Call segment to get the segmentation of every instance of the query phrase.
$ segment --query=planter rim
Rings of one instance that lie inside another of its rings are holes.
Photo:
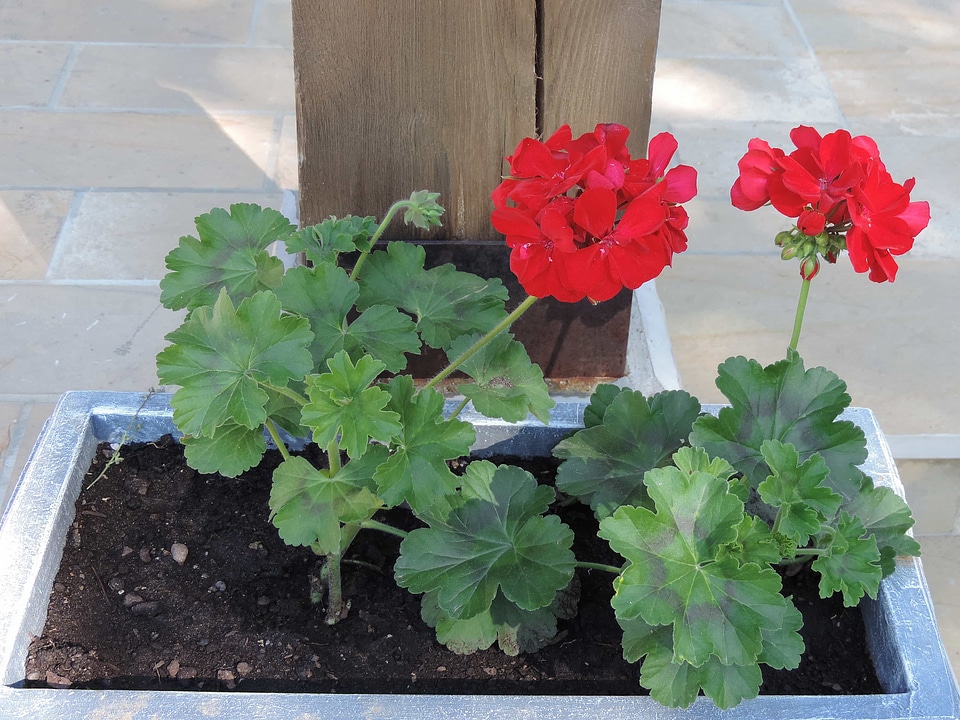
[[[687,711],[664,708],[648,697],[336,694],[24,689],[24,663],[30,635],[42,632],[49,593],[59,566],[64,539],[73,518],[75,501],[98,442],[144,442],[174,431],[169,394],[75,392],[64,394],[42,432],[0,522],[0,587],[5,588],[6,602],[0,606],[0,703],[5,719],[122,718],[156,720],[255,717],[265,720],[375,717],[379,720],[419,718],[481,719],[550,718],[725,718],[729,720],[831,718],[836,720],[903,719],[945,720],[960,717],[960,697],[939,635],[928,588],[919,558],[898,558],[896,572],[882,582],[878,599],[861,604],[876,671],[887,693],[867,696],[763,696],[723,712],[702,696]],[[585,398],[558,401],[549,428],[531,418],[513,425],[467,412],[461,416],[477,426],[477,453],[545,454],[568,431],[582,426]],[[869,456],[862,470],[903,496],[903,490],[893,460],[872,411],[853,407],[843,415],[866,432]],[[716,413],[722,405],[704,405],[706,411]]]

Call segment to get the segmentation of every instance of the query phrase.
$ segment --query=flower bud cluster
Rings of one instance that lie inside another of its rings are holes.
[[[820,267],[820,256],[829,263],[835,263],[841,252],[847,248],[844,235],[834,232],[822,232],[815,236],[806,235],[799,228],[795,227],[789,230],[778,233],[775,239],[775,244],[781,248],[781,256],[782,260],[800,259],[800,275],[805,280],[811,280],[818,274]]]

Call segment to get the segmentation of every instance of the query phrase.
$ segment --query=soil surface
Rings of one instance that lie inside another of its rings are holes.
[[[578,570],[582,587],[579,615],[560,623],[560,634],[550,646],[534,654],[509,657],[495,648],[462,657],[441,646],[420,616],[420,599],[397,586],[391,575],[400,539],[368,530],[356,539],[343,566],[344,594],[353,604],[346,620],[327,627],[322,607],[310,604],[308,579],[317,559],[308,549],[286,547],[267,518],[267,500],[278,455],[271,452],[259,467],[233,480],[198,474],[184,464],[180,445],[168,437],[158,442],[123,447],[122,460],[101,473],[113,451],[102,445],[84,484],[52,594],[45,632],[31,642],[25,673],[27,687],[330,692],[516,694],[641,694],[638,667],[622,660],[619,629],[610,606],[611,576],[603,572]],[[805,570],[783,581],[804,617],[805,658],[797,671],[764,671],[763,694],[869,694],[882,692],[865,649],[860,611],[845,609],[837,599],[819,600],[815,573]],[[575,504],[556,510],[578,535],[575,551],[579,559],[620,565],[622,561],[595,538],[596,524],[588,508]],[[395,511],[377,517],[407,530],[416,525],[407,512]],[[532,470],[542,482],[550,482],[554,468],[550,460]]]

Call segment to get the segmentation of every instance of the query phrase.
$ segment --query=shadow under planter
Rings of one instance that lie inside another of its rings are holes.
[[[945,719],[958,717],[960,699],[940,640],[921,563],[917,558],[899,558],[896,571],[881,583],[878,599],[861,604],[868,644],[884,694],[866,696],[761,696],[723,713],[704,697],[685,711],[663,708],[647,697],[603,696],[540,696],[233,693],[216,692],[26,689],[24,685],[24,664],[30,637],[42,632],[49,594],[73,517],[74,504],[98,443],[149,441],[174,432],[168,394],[149,397],[133,393],[69,393],[63,397],[41,435],[0,525],[0,584],[7,600],[0,608],[0,706],[4,718],[40,720],[67,718],[118,718],[162,720],[201,718],[260,718],[321,717],[335,720],[360,717],[444,719],[493,718],[659,718],[797,719],[832,718],[839,720]],[[583,424],[583,403],[567,402],[555,408],[549,428],[531,419],[516,425],[465,414],[477,429],[476,454],[547,455],[558,440]],[[854,408],[843,415],[865,430],[870,455],[862,468],[879,483],[903,494],[897,472],[874,415],[868,410]]]

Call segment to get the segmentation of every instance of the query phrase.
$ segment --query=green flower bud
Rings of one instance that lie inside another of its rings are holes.
[[[784,247],[781,253],[781,258],[784,260],[789,260],[797,256],[797,247],[792,245],[790,246]]]
[[[793,238],[793,233],[790,231],[782,231],[776,235],[775,244],[779,247],[783,247],[791,242]]]
[[[806,258],[815,255],[816,251],[816,243],[813,239],[808,239],[802,244],[799,255]]]

